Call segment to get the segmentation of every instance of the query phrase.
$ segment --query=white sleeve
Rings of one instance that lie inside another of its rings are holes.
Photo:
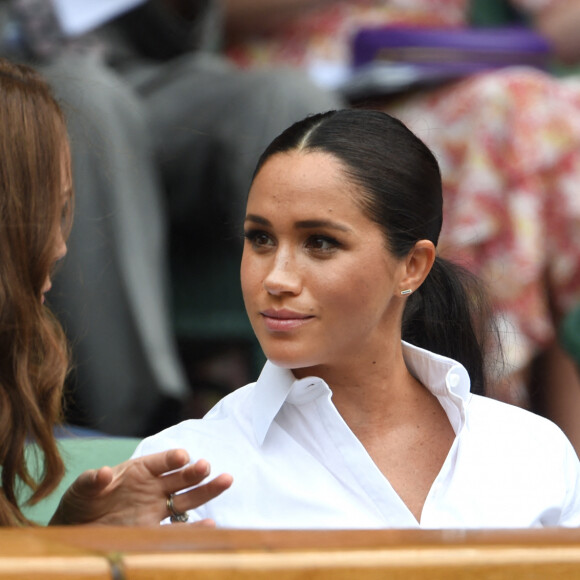
[[[566,527],[580,527],[580,461],[576,452],[570,442],[566,439],[566,447],[564,459],[563,472],[566,482],[566,496],[559,524]]]

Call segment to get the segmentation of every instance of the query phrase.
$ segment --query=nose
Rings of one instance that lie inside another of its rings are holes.
[[[299,294],[301,290],[301,279],[295,261],[288,252],[279,252],[272,260],[271,265],[264,280],[264,287],[267,292],[272,295],[292,294],[295,295]]]
[[[63,236],[61,232],[59,232],[56,244],[56,253],[55,257],[56,261],[60,260],[64,258],[67,252],[67,246]]]

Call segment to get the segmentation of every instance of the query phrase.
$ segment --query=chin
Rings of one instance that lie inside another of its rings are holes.
[[[316,365],[316,363],[306,357],[297,355],[293,355],[289,353],[269,352],[265,350],[266,358],[272,363],[281,368],[294,370],[308,368]]]
[[[257,337],[263,352],[268,360],[272,363],[281,368],[292,369],[297,369],[311,367],[320,364],[320,360],[315,358],[318,353],[318,348],[314,341],[306,341],[291,339],[287,337],[273,337],[269,335]]]

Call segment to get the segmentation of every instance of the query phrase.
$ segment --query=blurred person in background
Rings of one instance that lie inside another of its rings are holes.
[[[71,340],[75,364],[71,382],[73,392],[69,406],[72,421],[115,435],[143,435],[177,419],[191,390],[173,336],[168,295],[168,233],[180,226],[194,231],[198,222],[210,223],[217,237],[234,236],[232,224],[239,218],[256,155],[278,130],[306,114],[335,107],[338,99],[330,92],[319,88],[301,73],[239,71],[219,55],[221,27],[220,10],[215,2],[163,0],[117,2],[116,10],[108,11],[115,3],[33,0],[1,0],[0,7],[5,55],[13,59],[25,59],[42,69],[63,106],[69,127],[76,192],[76,225],[69,242],[69,255],[55,280],[51,301]]]

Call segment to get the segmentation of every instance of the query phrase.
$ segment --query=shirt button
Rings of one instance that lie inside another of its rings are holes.
[[[448,383],[450,387],[454,388],[458,386],[461,380],[459,375],[454,373],[453,373],[448,376]]]

